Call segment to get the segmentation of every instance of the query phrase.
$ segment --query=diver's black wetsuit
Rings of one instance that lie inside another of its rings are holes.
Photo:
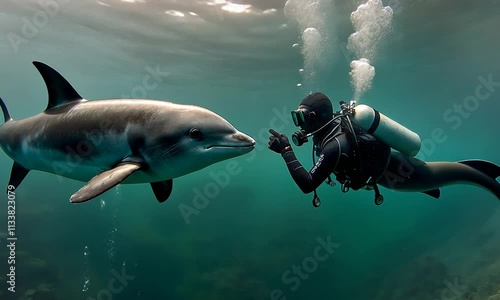
[[[294,153],[291,149],[282,155],[287,165],[289,171],[292,177],[300,189],[305,193],[309,193],[316,189],[321,183],[325,181],[328,177],[338,166],[342,157],[341,154],[349,155],[350,151],[349,143],[347,140],[346,134],[341,134],[340,136],[336,137],[325,145],[320,151],[319,158],[313,168],[308,172],[297,159]]]
[[[440,198],[440,187],[455,184],[461,184],[466,183],[480,186],[492,192],[500,200],[500,184],[497,180],[500,176],[500,166],[484,160],[469,160],[457,162],[425,162],[395,151],[391,152],[391,147],[368,133],[376,128],[371,128],[374,124],[379,125],[379,120],[373,123],[367,132],[351,122],[350,117],[355,111],[353,104],[348,105],[344,102],[340,102],[341,110],[335,114],[331,100],[323,93],[317,92],[310,94],[303,99],[297,109],[291,112],[293,124],[301,129],[292,135],[293,142],[297,146],[302,146],[312,135],[316,155],[319,159],[310,171],[305,170],[294,154],[287,136],[270,128],[268,148],[273,151],[282,155],[295,182],[304,193],[315,192],[313,204],[316,208],[320,205],[315,189],[333,173],[342,186],[342,192],[350,189],[357,190],[362,188],[373,189],[375,193],[375,204],[380,205],[383,201],[383,196],[379,193],[378,185],[397,191],[422,192],[435,198]],[[385,128],[391,131],[395,128]]]
[[[292,177],[303,193],[309,193],[313,191],[323,182],[327,179],[330,174],[334,173],[339,181],[348,179],[352,181],[351,186],[353,190],[359,189],[372,175],[377,180],[384,172],[388,164],[390,157],[390,147],[363,131],[359,127],[355,127],[356,134],[366,139],[358,139],[360,155],[356,156],[356,154],[353,138],[337,123],[330,135],[326,135],[326,137],[315,143],[317,149],[316,154],[319,158],[311,170],[308,172],[297,159],[291,147],[282,154]],[[327,140],[326,144],[321,147],[322,140]],[[358,173],[360,167],[362,172]]]

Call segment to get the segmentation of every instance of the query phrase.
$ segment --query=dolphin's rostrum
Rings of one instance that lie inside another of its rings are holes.
[[[196,106],[175,104],[163,101],[140,99],[114,99],[87,101],[80,96],[64,77],[47,65],[40,62],[33,62],[46,83],[49,99],[47,109],[38,115],[20,120],[13,120],[10,115],[4,102],[0,98],[0,104],[6,121],[0,128],[0,145],[9,157],[14,160],[9,185],[17,188],[30,170],[38,170],[81,181],[88,182],[84,187],[71,196],[70,201],[74,203],[85,202],[101,194],[120,183],[150,183],[156,198],[161,202],[167,200],[172,190],[172,179],[204,168],[212,164],[250,152],[254,147],[255,141],[250,137],[238,131],[226,120],[212,111]]]

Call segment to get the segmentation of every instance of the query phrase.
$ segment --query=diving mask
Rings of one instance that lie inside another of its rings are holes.
[[[294,121],[295,126],[300,126],[302,125],[310,119],[314,117],[316,113],[312,112],[311,112],[307,109],[303,107],[301,108],[300,108],[291,112],[293,123]]]

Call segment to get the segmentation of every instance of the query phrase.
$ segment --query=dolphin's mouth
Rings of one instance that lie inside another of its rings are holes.
[[[215,148],[239,148],[237,149],[253,148],[255,147],[255,143],[251,143],[253,144],[241,145],[214,145],[206,146],[205,149],[207,150]]]

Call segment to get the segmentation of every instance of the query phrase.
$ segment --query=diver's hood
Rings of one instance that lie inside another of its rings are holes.
[[[317,92],[309,95],[302,100],[299,106],[305,108],[310,112],[314,112],[314,117],[308,120],[300,127],[308,133],[310,133],[320,128],[332,119],[333,113],[333,106],[330,100],[326,95],[322,93]]]

